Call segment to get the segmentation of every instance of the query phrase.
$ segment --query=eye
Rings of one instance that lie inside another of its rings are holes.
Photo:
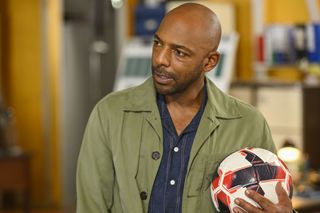
[[[161,46],[161,44],[159,40],[155,39],[153,41],[153,45],[156,46]]]
[[[176,55],[179,57],[185,57],[187,54],[185,52],[181,51],[178,49],[174,49],[173,51],[175,54]]]

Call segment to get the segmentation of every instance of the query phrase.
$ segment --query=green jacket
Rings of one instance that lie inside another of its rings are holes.
[[[140,213],[148,211],[148,205],[153,184],[161,159],[153,160],[152,155],[153,151],[163,152],[163,137],[160,117],[156,102],[156,96],[151,77],[140,86],[107,95],[95,107],[88,122],[79,156],[77,174],[77,213],[102,213],[106,212],[123,213]],[[231,153],[245,147],[259,147],[274,151],[275,149],[268,126],[263,116],[251,106],[221,92],[210,80],[206,79],[207,83],[208,101],[202,117],[193,143],[184,186],[182,208],[182,213],[192,213],[199,212],[203,213],[216,212],[210,194],[210,184],[220,162]],[[147,199],[141,199],[141,191]]]

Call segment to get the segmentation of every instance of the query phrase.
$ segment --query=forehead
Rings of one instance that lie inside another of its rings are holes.
[[[156,33],[163,41],[171,44],[175,44],[184,46],[196,52],[199,48],[202,49],[208,47],[208,38],[206,37],[205,32],[201,23],[197,23],[194,19],[179,19],[170,17],[166,17],[162,22],[159,27]]]

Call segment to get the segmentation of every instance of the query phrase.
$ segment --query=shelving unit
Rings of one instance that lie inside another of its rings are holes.
[[[276,78],[281,80],[302,81],[305,74],[310,74],[311,66],[314,71],[314,66],[318,66],[320,76],[320,1],[315,0],[295,1],[286,1],[276,2],[272,0],[267,1],[263,0],[252,0],[252,26],[253,26],[252,33],[254,44],[253,46],[255,55],[252,65],[256,73],[257,79],[261,80],[270,78]],[[272,17],[270,12],[272,8]],[[300,13],[296,12],[298,8]],[[311,74],[316,74],[316,71]]]

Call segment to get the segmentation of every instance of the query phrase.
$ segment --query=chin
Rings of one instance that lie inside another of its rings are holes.
[[[169,95],[173,93],[172,89],[170,88],[164,87],[166,86],[159,85],[155,83],[154,84],[155,88],[157,92],[158,93],[162,95]]]
[[[166,95],[170,94],[170,91],[160,87],[156,86],[155,85],[156,92],[162,95]]]
[[[157,92],[158,93],[162,95],[174,95],[180,93],[179,90],[178,90],[175,88],[165,88],[161,86],[157,85],[155,85],[155,88]]]

